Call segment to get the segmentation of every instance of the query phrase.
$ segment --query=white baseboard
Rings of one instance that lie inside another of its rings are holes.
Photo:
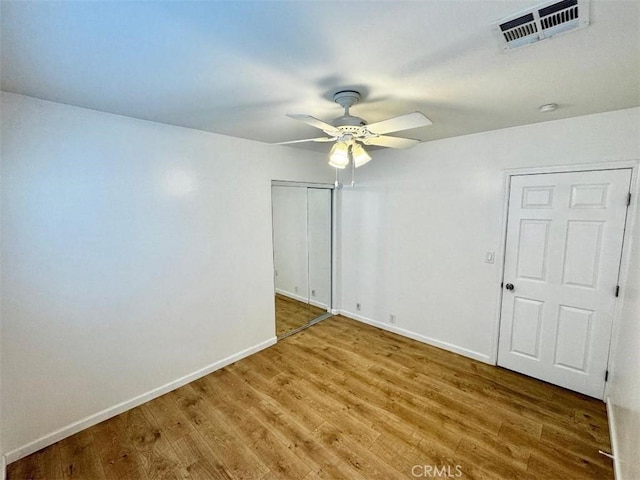
[[[305,303],[307,303],[307,299],[304,297],[298,294],[290,292],[280,289],[276,288],[275,291],[276,293],[295,300]]]
[[[276,293],[293,299],[299,301],[303,303],[308,303],[319,308],[328,309],[328,305],[310,298],[308,299],[298,294],[293,293],[276,288],[275,291]]]
[[[265,341],[234,354],[187,375],[126,401],[105,409],[43,436],[38,439],[5,454],[7,463],[11,463],[83,430],[165,394],[248,356],[273,345],[277,342],[277,337]]]
[[[429,337],[386,323],[377,321],[342,309],[339,313],[344,316],[393,333],[403,336],[455,353],[489,364],[494,365],[491,361],[490,356]]]
[[[615,480],[622,480],[622,475],[621,475],[619,462],[617,457],[618,449],[618,445],[617,428],[615,419],[614,410],[610,402],[610,398],[606,397],[605,401],[608,420],[609,430],[611,442],[611,454],[613,458],[614,474]]]
[[[329,312],[329,310],[328,305],[321,302],[315,301],[317,300],[310,299],[309,302],[311,305],[316,307],[321,308]]]

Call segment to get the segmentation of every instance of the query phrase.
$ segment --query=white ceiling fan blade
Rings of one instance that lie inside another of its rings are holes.
[[[404,149],[412,147],[420,142],[419,140],[389,136],[380,136],[363,139],[362,142],[366,145],[372,145],[393,148]]]
[[[333,126],[327,123],[312,116],[303,114],[285,114],[289,117],[303,122],[314,127],[322,130],[329,135],[333,135],[337,136],[340,135],[340,130]]]
[[[412,113],[402,115],[378,122],[367,125],[367,129],[372,133],[379,134],[379,135],[394,132],[427,126],[433,124],[425,115],[420,112],[414,112]]]
[[[329,142],[333,141],[337,139],[337,137],[319,137],[317,138],[313,138],[297,140],[281,142],[274,143],[274,145],[280,145],[293,144],[307,142]]]

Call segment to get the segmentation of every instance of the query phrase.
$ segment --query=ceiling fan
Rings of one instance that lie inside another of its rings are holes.
[[[349,109],[360,100],[361,96],[359,92],[354,90],[343,90],[334,94],[333,100],[344,108],[344,115],[328,123],[309,115],[301,114],[287,114],[288,117],[296,119],[321,130],[328,136],[281,142],[276,143],[282,145],[306,142],[335,142],[329,154],[329,164],[336,168],[343,169],[348,165],[351,157],[356,168],[368,162],[371,158],[361,145],[369,145],[402,149],[409,148],[419,143],[420,140],[390,136],[385,134],[431,125],[432,123],[425,115],[417,111],[370,124],[363,119],[350,114]]]

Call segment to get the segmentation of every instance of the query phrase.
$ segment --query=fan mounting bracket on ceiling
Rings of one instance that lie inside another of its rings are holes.
[[[343,90],[336,92],[333,96],[333,100],[344,108],[348,113],[348,109],[360,101],[361,97],[360,93],[354,90]]]

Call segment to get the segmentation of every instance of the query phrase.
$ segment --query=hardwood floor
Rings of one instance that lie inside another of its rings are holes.
[[[279,337],[306,324],[310,321],[326,313],[326,310],[291,298],[280,294],[275,294],[276,335]]]
[[[480,479],[613,479],[612,464],[597,449],[610,450],[605,408],[603,403],[521,375],[428,346],[339,316],[324,321],[282,341],[271,347],[181,388],[66,439],[9,466],[8,479],[250,479],[380,479],[445,478]]]

